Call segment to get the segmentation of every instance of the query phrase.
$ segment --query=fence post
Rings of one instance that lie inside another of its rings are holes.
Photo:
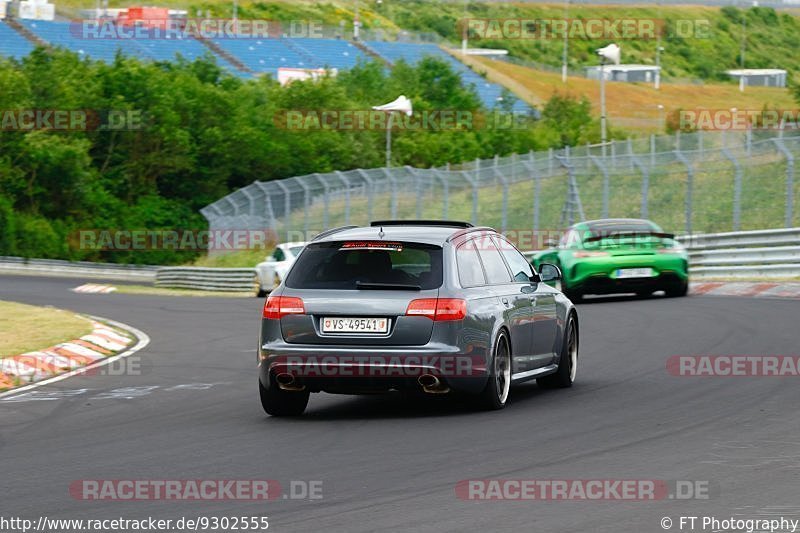
[[[614,139],[611,139],[609,143],[610,147],[610,152],[611,164],[612,168],[616,169],[617,164],[616,157],[616,143]]]
[[[318,173],[314,173],[313,175],[317,180],[323,186],[324,190],[324,194],[323,201],[324,205],[323,212],[323,230],[329,229],[329,221],[330,187],[326,180]]]
[[[640,209],[642,218],[647,218],[648,216],[649,179],[649,173],[646,167],[634,156],[631,157],[633,166],[639,169],[642,174],[642,188],[641,207]]]
[[[654,167],[655,163],[655,157],[656,139],[654,134],[650,134],[650,163],[651,169]]]
[[[793,197],[794,193],[793,189],[794,167],[794,156],[786,147],[782,139],[778,138],[772,139],[778,150],[785,156],[787,168],[786,173],[786,187],[785,210],[785,219],[784,226],[788,228],[793,226]]]
[[[687,235],[691,235],[692,231],[692,213],[693,205],[692,200],[694,171],[691,164],[679,150],[675,150],[674,152],[676,159],[677,159],[686,166],[687,172],[687,185],[685,199],[685,230]]]
[[[309,236],[308,234],[309,230],[309,217],[310,195],[310,191],[308,186],[302,177],[298,178],[298,182],[304,191],[304,200],[303,198],[304,206],[303,222],[304,234],[305,236],[303,240],[308,240]]]
[[[540,176],[535,167],[534,151],[530,150],[528,154],[528,162],[524,164],[533,175],[534,184],[533,203],[533,231],[536,232],[539,228],[540,195]],[[549,154],[553,154],[551,150]]]
[[[345,212],[344,225],[349,225],[350,221],[350,183],[349,179],[345,176],[343,172],[339,171],[334,171],[338,178],[345,184]]]
[[[724,129],[723,132],[723,146],[721,151],[723,156],[727,158],[734,166],[734,190],[733,194],[732,231],[740,231],[741,203],[742,172],[742,168],[738,160],[734,155],[727,147],[725,143]]]
[[[443,202],[442,214],[442,218],[446,220],[448,218],[449,198],[449,182],[450,170],[447,171],[447,176],[444,176],[438,169],[432,168],[433,174],[440,180],[442,184]]]
[[[629,164],[629,170],[632,171],[634,170],[634,165],[632,160],[633,158],[633,145],[632,138],[628,136],[627,141],[627,149]]]
[[[397,219],[397,202],[398,204],[396,179],[394,175],[390,169],[384,167],[381,169],[384,174],[389,180],[391,184],[391,204],[390,208],[391,214],[390,219]]]
[[[495,155],[493,167],[493,173],[496,180],[499,179],[502,185],[502,202],[501,225],[501,233],[505,233],[507,226],[508,195],[508,190],[509,190],[507,178],[499,171],[498,159]]]
[[[478,211],[478,189],[480,182],[480,159],[476,158],[475,163],[475,175],[474,179],[472,183],[473,187],[473,193],[472,220],[471,220],[473,224],[477,225]]]
[[[288,188],[282,180],[274,180],[275,184],[282,190],[284,197],[284,230],[286,233],[286,239],[289,240],[290,210],[290,194]]]
[[[601,172],[603,176],[602,195],[602,218],[608,218],[609,214],[609,173],[605,166],[594,156],[589,156],[590,162],[596,166]]]
[[[373,179],[362,169],[356,169],[355,171],[363,178],[369,188],[368,191],[367,219],[367,223],[370,223],[373,219],[373,211],[374,189],[375,187]]]

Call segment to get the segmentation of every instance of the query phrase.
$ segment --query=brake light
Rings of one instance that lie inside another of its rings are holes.
[[[598,257],[607,256],[610,254],[608,252],[596,251],[578,251],[573,254],[576,258]]]
[[[269,296],[266,301],[263,310],[262,317],[268,319],[279,319],[285,315],[296,314],[305,314],[304,304],[301,298],[296,297],[274,296]]]
[[[466,301],[462,299],[448,298],[425,298],[412,300],[407,307],[406,316],[424,316],[436,321],[451,321],[464,319],[466,315]]]

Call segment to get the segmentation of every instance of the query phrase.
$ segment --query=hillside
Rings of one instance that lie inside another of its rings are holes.
[[[614,6],[572,5],[568,13],[568,19],[641,19],[663,21],[669,35],[663,41],[662,65],[666,77],[725,80],[725,69],[738,68],[744,10],[729,6],[722,8],[690,6]],[[459,21],[465,18],[498,19],[557,19],[565,17],[563,3],[539,4],[503,2],[494,3],[470,2],[465,13],[463,2],[433,2],[429,0],[402,0],[404,1],[360,2],[359,13],[362,27],[367,30],[382,30],[393,35],[401,29],[420,32],[432,32],[453,43],[461,41]],[[800,48],[800,19],[795,11],[776,11],[769,8],[754,7],[746,10],[746,68],[785,68],[793,73],[800,71],[800,55],[785,53]],[[352,30],[354,2],[350,0],[315,1],[311,0],[246,0],[239,3],[239,17],[285,21],[314,20],[328,26],[343,26],[348,32]],[[508,49],[514,56],[554,67],[561,66],[562,40],[472,40],[470,45]],[[227,1],[161,0],[155,4],[187,8],[193,16],[208,12],[214,17],[230,18],[232,3]],[[627,63],[655,64],[656,40],[622,40],[623,61]],[[569,66],[575,70],[596,62],[593,50],[609,41],[573,39],[570,43]],[[708,21],[709,36],[687,38],[676,35],[679,21]],[[94,2],[86,0],[64,0],[56,3],[62,11],[75,15],[78,8],[94,8]],[[109,8],[141,4],[138,0],[111,0]]]
[[[748,87],[745,92],[740,92],[738,86],[728,83],[706,83],[701,85],[673,83],[664,83],[658,91],[650,84],[640,84],[617,82],[609,82],[606,93],[609,123],[614,127],[626,130],[647,133],[664,131],[664,123],[669,115],[681,109],[707,108],[712,109],[794,109],[797,103],[789,89],[762,87]],[[477,71],[485,73],[490,80],[503,84],[529,103],[538,104],[549,99],[554,94],[569,94],[575,96],[585,96],[591,103],[593,114],[599,117],[599,83],[595,80],[569,76],[565,85],[558,74],[479,57],[467,58],[467,63]]]

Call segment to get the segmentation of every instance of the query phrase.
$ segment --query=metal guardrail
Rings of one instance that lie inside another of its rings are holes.
[[[152,282],[155,278],[158,266],[102,263],[45,259],[32,259],[9,256],[0,256],[0,273],[7,273],[100,279],[127,281]]]
[[[233,292],[256,292],[257,282],[257,274],[254,268],[215,268],[193,267],[162,267],[157,270],[155,278],[155,285],[160,287]]]
[[[728,278],[744,277],[751,278],[800,277],[800,228],[785,228],[787,229],[763,230],[706,234],[695,234],[677,238],[689,249],[690,263],[690,275],[695,278],[709,278],[713,277]]]

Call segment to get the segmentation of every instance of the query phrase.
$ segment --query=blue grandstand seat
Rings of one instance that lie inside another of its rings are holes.
[[[20,59],[29,54],[34,48],[33,44],[0,19],[0,56],[5,56]]]
[[[193,60],[211,52],[203,44],[193,38],[171,39],[161,37],[153,38],[120,39],[110,38],[85,38],[69,23],[35,20],[21,20],[20,23],[43,40],[54,46],[59,46],[73,51],[83,56],[98,60],[109,62],[113,61],[118,51],[124,55],[145,60],[173,60],[179,55],[189,60]],[[241,74],[237,69],[222,57],[215,56],[215,60],[222,67],[234,74]]]

